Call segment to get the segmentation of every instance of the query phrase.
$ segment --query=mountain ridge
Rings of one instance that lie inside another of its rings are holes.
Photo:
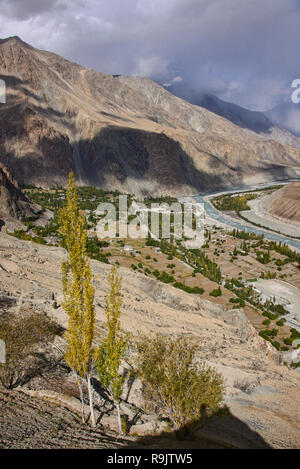
[[[300,134],[299,125],[296,125],[295,121],[299,116],[299,107],[291,102],[280,104],[270,110],[264,111],[257,111],[246,108],[234,103],[221,99],[217,96],[208,92],[197,92],[184,82],[177,82],[173,83],[161,85],[167,90],[176,96],[184,99],[194,105],[202,107],[216,114],[229,120],[233,123],[239,126],[253,131],[258,134],[263,133],[271,133],[273,128],[277,128],[288,133],[292,136],[292,144],[299,148],[300,143]]]
[[[278,130],[277,141],[274,134],[258,135],[247,129],[243,129],[227,120],[201,107],[192,105],[180,98],[176,97],[154,82],[145,78],[106,75],[68,61],[54,53],[36,49],[15,37],[0,41],[0,76],[7,84],[7,103],[1,105],[0,112],[1,133],[0,138],[0,159],[19,182],[47,187],[65,185],[69,171],[73,169],[80,184],[99,186],[108,189],[112,188],[141,195],[167,194],[178,195],[202,192],[235,186],[300,176],[300,149],[286,143],[295,143],[291,135]]]

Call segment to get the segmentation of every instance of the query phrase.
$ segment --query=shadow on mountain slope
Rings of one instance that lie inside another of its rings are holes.
[[[197,169],[192,159],[182,148],[180,144],[163,133],[158,133],[124,127],[108,126],[100,130],[91,140],[80,140],[78,144],[85,178],[99,184],[100,174],[103,181],[110,183],[112,178],[117,177],[119,185],[125,183],[129,177],[141,184],[157,184],[165,191],[172,192],[178,186],[189,186],[196,192],[217,185],[222,185],[222,179],[212,170],[212,174],[208,174]],[[148,195],[146,187],[144,195]]]
[[[141,193],[145,196],[167,192],[171,194],[181,187],[186,191],[188,187],[195,193],[202,191],[208,191],[214,187],[224,187],[224,181],[215,173],[216,167],[222,167],[223,171],[229,170],[221,161],[211,161],[209,174],[196,168],[192,159],[182,148],[180,144],[164,134],[124,127],[110,126],[101,129],[91,139],[82,139],[72,144],[67,134],[57,130],[53,132],[50,127],[36,123],[36,137],[24,154],[18,155],[12,150],[14,142],[18,141],[18,148],[22,148],[22,140],[28,142],[27,132],[24,121],[20,118],[8,119],[2,114],[0,118],[0,123],[2,130],[0,137],[0,161],[4,163],[15,179],[21,184],[33,184],[47,187],[66,184],[69,171],[73,169],[78,179],[86,185],[93,185],[107,189],[113,187],[121,191]],[[60,120],[59,116],[43,109],[41,113],[46,112],[52,116],[51,121]],[[9,142],[10,151],[7,150],[6,142]]]
[[[202,408],[202,415],[200,419],[189,424],[177,431],[169,432],[164,432],[158,435],[141,437],[131,444],[128,445],[129,448],[137,449],[148,448],[154,449],[158,448],[191,449],[273,449],[257,432],[253,430],[245,423],[232,414],[229,409],[225,407],[212,415],[207,416],[205,405]]]

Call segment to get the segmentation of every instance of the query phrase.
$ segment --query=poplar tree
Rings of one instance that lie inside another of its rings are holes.
[[[105,313],[106,315],[107,333],[106,337],[97,350],[97,355],[96,364],[100,381],[104,388],[108,390],[112,397],[117,411],[119,432],[122,433],[122,428],[120,410],[120,400],[123,389],[124,378],[120,371],[120,366],[126,350],[129,338],[128,335],[122,335],[120,322],[122,301],[121,290],[121,278],[118,274],[116,267],[112,266],[111,272],[109,274],[108,279],[110,287],[110,291],[106,298],[106,308]]]
[[[94,355],[93,342],[95,331],[94,291],[92,273],[89,261],[86,254],[86,248],[87,234],[85,214],[79,208],[78,192],[73,171],[69,176],[65,205],[59,212],[59,224],[63,247],[67,250],[67,256],[62,263],[62,277],[64,300],[62,305],[68,316],[68,328],[66,333],[67,349],[65,356],[66,363],[75,371],[82,405],[82,421],[85,422],[84,412],[83,381],[87,383],[92,426],[96,426],[91,385],[91,377],[93,366],[93,359]]]

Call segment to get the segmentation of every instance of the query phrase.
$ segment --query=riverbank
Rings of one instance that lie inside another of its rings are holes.
[[[286,236],[295,238],[296,237],[300,237],[300,223],[289,220],[284,220],[277,217],[272,214],[269,209],[275,194],[263,196],[253,200],[247,202],[251,210],[241,212],[241,215],[249,221],[260,225],[273,231],[279,232]]]
[[[266,228],[259,228],[242,219],[237,219],[216,209],[211,202],[211,199],[220,195],[254,191],[256,188],[261,189],[273,186],[277,184],[276,180],[271,184],[262,186],[252,187],[247,189],[226,191],[222,191],[217,193],[213,193],[202,196],[194,196],[195,201],[203,204],[207,216],[225,228],[234,228],[248,232],[252,232],[258,235],[264,235],[267,239],[287,244],[297,252],[300,252],[300,240],[294,240],[280,233],[276,233]],[[278,182],[282,184],[282,181]]]

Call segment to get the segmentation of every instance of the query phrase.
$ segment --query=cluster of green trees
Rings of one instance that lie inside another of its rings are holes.
[[[285,256],[292,262],[298,262],[300,268],[300,254],[293,250],[287,245],[281,242],[271,241],[266,242],[263,235],[258,235],[254,233],[248,233],[248,232],[236,229],[233,229],[229,234],[234,237],[245,240],[257,240],[259,243],[255,246],[251,247],[262,247],[269,251],[274,251],[280,254]],[[285,264],[289,261],[285,260],[281,261],[277,259],[276,265],[280,266]],[[247,248],[249,251],[249,246]]]
[[[276,279],[277,277],[277,272],[273,272],[267,271],[269,272],[261,272],[260,278],[268,280],[269,279]]]
[[[285,256],[293,262],[298,262],[300,267],[300,254],[293,250],[287,245],[283,243],[279,242],[271,241],[268,245],[269,249],[274,251]]]
[[[187,263],[194,268],[194,273],[200,273],[211,280],[221,284],[222,278],[221,270],[218,265],[207,256],[203,250],[197,249],[189,250],[181,245],[177,245],[173,243],[170,243],[165,240],[160,241],[152,239],[148,239],[146,242],[146,246],[159,247],[163,253],[167,255],[169,260],[171,260],[175,257]]]
[[[52,192],[33,187],[27,187],[27,195],[30,200],[40,205],[44,208],[57,212],[63,207],[66,201],[66,189],[60,188],[53,189]],[[96,210],[99,204],[108,200],[114,200],[121,194],[117,191],[108,191],[90,186],[82,186],[77,188],[79,199],[79,207],[83,210]]]
[[[202,294],[204,293],[204,289],[200,287],[196,286],[192,287],[186,285],[181,282],[176,282],[172,285],[176,288],[178,288],[188,293],[198,294]]]
[[[47,191],[40,189],[35,188],[30,190],[26,193],[27,197],[33,202],[39,205],[45,209],[48,209],[52,211],[56,212],[65,204],[66,193],[65,189],[60,189],[62,190],[57,189],[53,192]]]
[[[108,242],[103,240],[103,241],[99,240],[96,236],[88,236],[86,242],[86,249],[87,255],[91,258],[105,263],[109,263],[108,258],[109,256],[110,258],[110,253],[104,253],[101,251],[103,247],[104,248],[109,246]]]
[[[250,240],[262,240],[264,239],[264,235],[258,235],[252,232],[247,232],[242,230],[234,229],[228,234],[234,237],[239,239]]]
[[[175,278],[171,275],[164,271],[163,270],[160,274],[157,270],[155,273],[158,272],[157,279],[165,283],[175,283]]]
[[[17,238],[18,239],[28,241],[32,241],[38,244],[47,244],[47,242],[42,237],[38,236],[32,236],[28,234],[27,233],[26,231],[18,229],[16,229],[12,232],[7,231],[8,234]]]
[[[234,304],[233,308],[241,308],[245,307],[245,300],[242,298],[230,298],[229,302],[233,304]]]
[[[276,303],[275,298],[272,300],[266,300],[263,305],[259,299],[259,295],[257,291],[251,286],[253,285],[246,286],[243,281],[235,278],[226,279],[225,284],[225,288],[233,292],[239,298],[235,299],[230,299],[230,303],[240,303],[241,307],[245,307],[245,301],[251,304],[257,308],[263,311],[263,315],[271,320],[276,320],[281,316],[287,314],[288,312],[282,305]]]
[[[221,283],[222,279],[221,269],[220,268],[215,261],[213,261],[207,256],[203,250],[197,249],[189,251],[185,249],[185,257],[188,261],[191,266],[194,267],[196,273],[200,273],[211,280],[217,283]]]
[[[274,340],[278,333],[278,329],[274,328],[272,329],[266,329],[259,332],[259,335],[267,341],[269,341],[278,351],[282,348],[281,347],[279,342]],[[269,325],[266,320],[264,323],[265,325]]]
[[[256,260],[261,263],[265,265],[271,262],[271,258],[270,253],[268,250],[267,252],[261,251],[257,251],[256,254]]]
[[[234,211],[238,212],[246,210],[251,210],[247,203],[250,200],[256,199],[259,196],[256,194],[245,194],[238,196],[222,195],[214,198],[212,202],[217,209],[223,211]]]
[[[294,328],[291,328],[291,330],[290,337],[284,340],[285,344],[288,345],[292,345],[295,340],[300,339],[300,332]],[[299,349],[299,344],[298,347]]]
[[[213,297],[217,297],[222,296],[222,291],[220,287],[218,287],[218,288],[211,291],[209,295]]]

